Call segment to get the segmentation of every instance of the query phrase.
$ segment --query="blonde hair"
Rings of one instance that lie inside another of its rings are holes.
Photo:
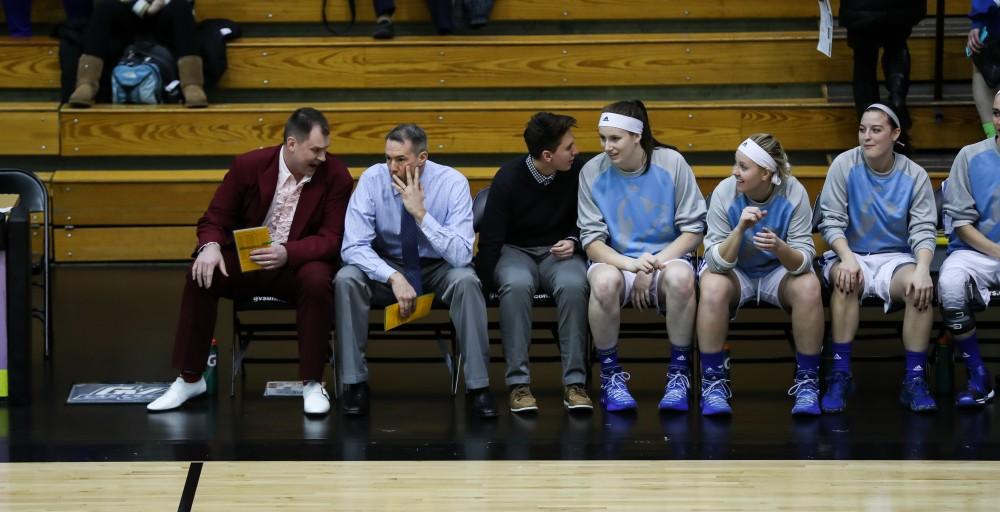
[[[763,149],[774,159],[778,167],[778,171],[783,178],[791,175],[791,166],[788,157],[779,141],[773,135],[765,133],[757,133],[750,136],[749,138],[759,145]]]

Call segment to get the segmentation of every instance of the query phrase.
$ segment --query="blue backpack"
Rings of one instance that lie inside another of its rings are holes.
[[[112,101],[116,104],[155,104],[178,101],[180,94],[176,66],[169,51],[165,48],[149,41],[140,41],[127,47],[122,58],[111,73]]]

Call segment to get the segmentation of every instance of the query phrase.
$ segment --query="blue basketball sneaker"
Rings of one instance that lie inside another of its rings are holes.
[[[924,412],[935,411],[937,407],[926,380],[923,376],[914,376],[903,381],[903,388],[900,395],[900,403],[914,412]]]
[[[794,404],[791,413],[794,415],[804,415],[817,416],[821,414],[819,399],[819,385],[817,373],[812,371],[800,371],[796,373],[793,386],[787,391],[789,395],[794,397]]]
[[[960,408],[977,408],[983,406],[994,398],[995,392],[992,384],[993,380],[986,367],[981,365],[973,370],[969,370],[968,389],[957,394],[956,401],[956,406]]]
[[[629,392],[626,382],[630,379],[630,374],[621,370],[619,367],[614,372],[609,374],[601,372],[602,403],[607,411],[613,412],[618,411],[634,410],[637,406],[636,402]]]
[[[822,411],[825,413],[838,413],[843,412],[846,408],[847,395],[853,390],[853,381],[851,373],[847,372],[834,371],[826,378],[826,390],[822,397],[821,404]]]
[[[719,374],[706,372],[702,380],[702,386],[701,391],[702,399],[701,410],[703,416],[728,415],[732,415],[732,410],[728,400],[733,396],[728,384],[729,380],[724,378],[723,374]]]
[[[676,368],[668,370],[667,381],[665,387],[665,392],[658,405],[659,410],[664,411],[678,411],[683,412],[689,410],[688,392],[690,388],[690,373],[685,369]]]

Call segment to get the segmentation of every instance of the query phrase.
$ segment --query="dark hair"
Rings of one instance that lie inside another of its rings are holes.
[[[893,150],[898,153],[909,157],[912,151],[909,144],[909,135],[907,130],[898,125],[894,120],[892,116],[888,115],[885,111],[880,108],[871,106],[863,111],[863,113],[872,112],[878,112],[883,114],[887,119],[888,123],[893,130],[900,129],[900,135],[894,143]],[[884,105],[898,117],[899,114],[890,106]]]
[[[386,141],[391,140],[403,144],[407,141],[411,141],[413,152],[416,156],[423,152],[427,151],[427,136],[425,131],[416,124],[409,123],[398,125],[389,132],[385,137]]]
[[[315,109],[307,107],[303,107],[296,110],[287,120],[284,128],[283,137],[283,144],[290,136],[301,142],[307,139],[315,126],[319,126],[323,135],[328,137],[330,132],[328,122],[322,113]]]
[[[535,158],[540,158],[543,151],[556,151],[562,139],[569,130],[576,126],[576,121],[573,117],[546,112],[538,112],[527,122],[523,135],[529,154]]]
[[[627,116],[640,120],[643,124],[643,131],[640,138],[640,146],[647,156],[644,171],[648,169],[652,159],[652,153],[655,148],[660,147],[676,150],[674,146],[665,144],[657,140],[652,134],[646,107],[640,100],[623,100],[605,106],[601,111]]]

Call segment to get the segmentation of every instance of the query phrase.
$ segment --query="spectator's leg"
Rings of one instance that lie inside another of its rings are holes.
[[[225,249],[221,252],[231,277],[226,277],[216,268],[211,285],[208,289],[202,288],[192,279],[190,266],[185,274],[185,283],[175,339],[173,355],[173,366],[182,372],[182,376],[186,376],[186,380],[200,375],[205,369],[216,320],[217,308],[219,297],[232,297],[242,285],[243,274],[238,271],[239,267],[238,257],[233,249]]]
[[[450,34],[454,31],[452,15],[452,0],[427,0],[428,7],[433,22],[439,34],[443,35]]]
[[[128,5],[114,0],[97,0],[84,35],[84,51],[78,62],[75,89],[68,101],[71,106],[81,108],[92,107],[97,95],[105,58],[110,50],[110,43],[113,33],[133,34],[140,21],[131,11]]]
[[[530,384],[529,354],[532,326],[532,297],[539,288],[539,277],[538,266],[533,258],[518,248],[505,245],[502,249],[495,271],[495,280],[498,285],[501,334],[506,365],[505,382],[507,386],[524,385]]]
[[[472,267],[452,267],[444,261],[430,266],[423,266],[422,270],[426,288],[435,292],[445,304],[449,304],[449,315],[456,328],[459,348],[464,358],[465,382],[468,391],[489,387],[488,367],[489,355],[485,300],[478,277]]]
[[[392,17],[395,11],[395,5],[394,0],[373,0],[373,6],[376,17],[376,28],[372,36],[377,39],[390,39],[394,37],[395,33],[394,27],[392,21]]]
[[[3,0],[3,5],[10,36],[23,37],[28,37],[32,35],[30,19],[31,11],[31,0]]]
[[[330,263],[319,261],[312,261],[301,266],[297,271],[295,277],[295,298],[297,309],[297,324],[300,360],[299,367],[300,378],[304,381],[322,381],[325,364],[330,360],[330,332],[333,320],[333,308],[332,269]]]
[[[872,35],[867,33],[848,30],[848,40],[854,54],[853,67],[853,91],[856,110],[859,119],[867,107],[873,103],[879,102],[879,94],[877,76],[877,72],[879,45]]]
[[[910,83],[910,76],[911,60],[906,40],[909,34],[908,29],[905,33],[892,37],[885,46],[882,61],[882,66],[889,95],[890,106],[895,110],[900,120],[904,132],[908,131],[912,125],[911,119],[906,106],[906,99]]]
[[[543,287],[548,289],[557,305],[559,345],[563,372],[563,385],[584,384],[586,380],[586,356],[588,347],[587,312],[589,297],[589,286],[586,275],[586,264],[582,256],[575,256],[567,260],[558,260],[550,255],[543,260],[540,266],[540,270],[543,277]]]
[[[334,284],[336,341],[335,358],[339,377],[343,384],[358,384],[368,381],[368,371],[365,361],[365,355],[368,339],[368,316],[375,293],[372,287],[384,284],[372,282],[359,267],[352,265],[345,265],[337,272]]]
[[[151,20],[157,40],[164,42],[171,48],[177,58],[178,72],[185,104],[188,108],[201,108],[207,106],[207,97],[204,90],[203,58],[199,55],[199,50],[197,34],[193,12],[188,2],[175,1],[168,4]]]
[[[998,92],[988,85],[978,69],[972,64],[973,73],[972,78],[972,90],[976,108],[980,118],[982,127],[987,137],[991,138],[996,136],[996,130],[992,121],[992,108],[995,94]]]

